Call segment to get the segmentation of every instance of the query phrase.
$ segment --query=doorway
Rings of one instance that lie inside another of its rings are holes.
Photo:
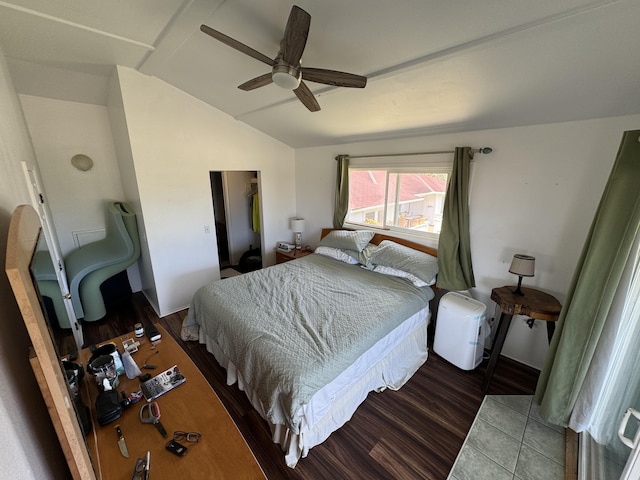
[[[220,270],[231,268],[241,273],[262,268],[261,243],[261,231],[262,217],[260,207],[260,194],[259,171],[210,171],[210,178]]]

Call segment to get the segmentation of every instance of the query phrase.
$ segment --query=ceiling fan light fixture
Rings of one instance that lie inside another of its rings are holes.
[[[279,64],[273,67],[272,76],[273,83],[284,89],[293,90],[297,89],[300,84],[301,78],[301,74],[300,70],[287,65]]]
[[[368,79],[362,76],[338,71],[319,68],[305,68],[303,73],[301,61],[308,38],[311,18],[308,12],[293,4],[280,45],[280,49],[276,57],[272,59],[243,43],[205,25],[201,25],[201,31],[228,46],[238,51],[272,67],[272,70],[241,84],[238,88],[244,91],[250,91],[273,83],[284,89],[291,90],[300,101],[309,111],[314,112],[320,111],[320,107],[313,93],[307,85],[307,81],[338,87],[365,88]]]

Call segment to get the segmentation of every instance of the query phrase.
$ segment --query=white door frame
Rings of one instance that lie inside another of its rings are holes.
[[[625,436],[625,430],[629,419],[633,416],[636,420],[640,420],[640,412],[632,408],[628,408],[626,411],[618,431],[618,436],[623,443],[632,449],[624,470],[619,480],[634,480],[640,478],[640,427],[637,428],[635,438],[632,440]]]
[[[82,349],[84,344],[84,336],[81,324],[77,320],[71,299],[64,263],[52,218],[51,212],[45,195],[39,171],[36,166],[27,164],[25,161],[21,161],[23,171],[28,185],[33,207],[39,214],[42,226],[42,230],[51,256],[62,297],[69,319],[77,349]]]

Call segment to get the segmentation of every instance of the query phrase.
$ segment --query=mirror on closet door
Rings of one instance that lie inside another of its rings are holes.
[[[29,205],[19,205],[12,215],[7,242],[5,270],[31,340],[32,350],[29,360],[42,393],[68,464],[73,477],[79,479],[93,479],[97,478],[92,466],[88,448],[80,421],[74,393],[70,388],[71,382],[67,382],[68,375],[62,365],[52,334],[52,330],[42,306],[38,291],[38,287],[31,269],[33,260],[46,263],[47,250],[36,250],[42,229],[38,213]]]
[[[35,251],[30,265],[30,269],[46,322],[58,354],[68,354],[78,351],[79,349],[71,332],[73,327],[64,300],[65,296],[61,289],[56,273],[53,260],[43,230],[41,230],[38,239]]]

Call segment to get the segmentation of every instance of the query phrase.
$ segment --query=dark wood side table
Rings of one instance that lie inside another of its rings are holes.
[[[491,382],[495,368],[508,332],[513,315],[522,315],[547,322],[548,339],[551,340],[561,309],[561,303],[553,296],[535,289],[522,287],[523,295],[514,295],[515,286],[503,286],[492,290],[491,299],[496,302],[502,312],[498,323],[497,330],[489,361],[482,385],[483,392],[486,392]]]
[[[301,258],[314,252],[303,249],[295,249],[288,252],[284,252],[276,248],[276,264],[284,263],[298,258]]]

